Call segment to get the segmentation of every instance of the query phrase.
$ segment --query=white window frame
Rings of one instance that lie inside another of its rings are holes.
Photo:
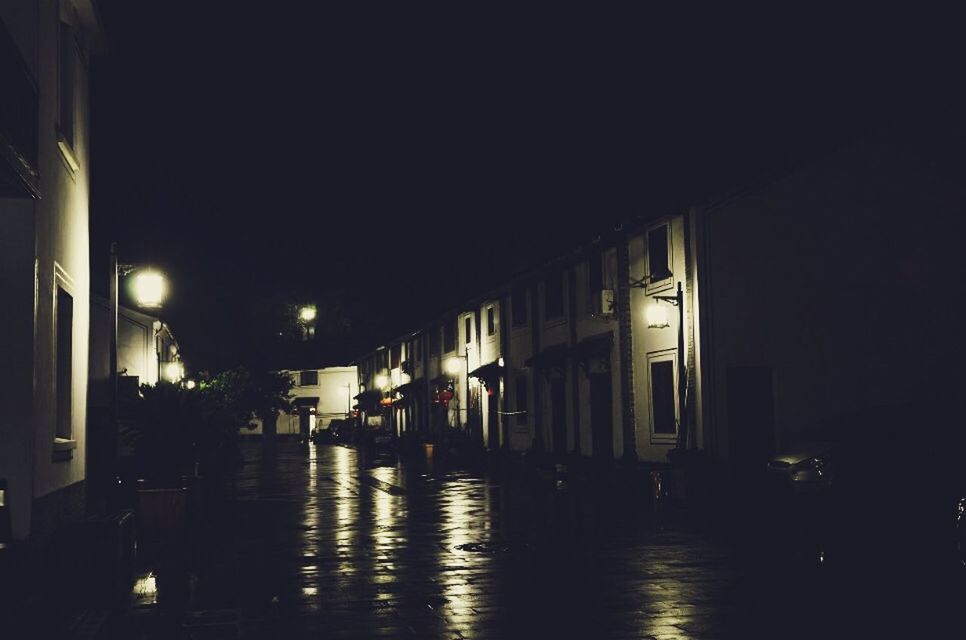
[[[676,348],[646,353],[646,385],[648,398],[649,435],[651,444],[673,444],[677,442],[681,419],[678,399],[679,387],[679,375]],[[670,361],[672,365],[673,387],[673,403],[675,423],[675,430],[673,434],[655,432],[653,385],[651,373],[653,363]]]

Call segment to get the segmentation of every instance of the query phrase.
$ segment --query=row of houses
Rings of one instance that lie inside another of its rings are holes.
[[[960,247],[966,222],[960,127],[934,114],[910,119],[829,151],[803,167],[740,192],[666,215],[645,216],[607,231],[579,249],[539,266],[459,305],[413,331],[389,340],[358,359],[358,409],[366,423],[384,422],[399,435],[444,436],[449,428],[462,430],[481,447],[547,451],[556,455],[663,462],[672,448],[699,449],[730,465],[754,464],[816,426],[907,419],[911,439],[924,430],[925,415],[946,406],[963,382],[964,263]]]

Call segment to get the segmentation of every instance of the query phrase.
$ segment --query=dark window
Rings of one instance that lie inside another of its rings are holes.
[[[75,45],[71,26],[60,22],[59,45],[58,77],[59,87],[59,116],[58,121],[59,131],[69,145],[73,146],[74,138],[74,103]]]
[[[443,353],[455,350],[456,338],[455,323],[451,321],[443,325]]]
[[[674,365],[672,361],[659,361],[651,363],[650,369],[652,410],[654,422],[653,426],[655,434],[676,434],[674,383]]]
[[[417,337],[412,341],[411,352],[409,355],[410,359],[415,359],[413,360],[421,359],[420,346],[420,338]]]
[[[489,306],[487,309],[487,335],[491,336],[495,334],[496,330],[495,323],[495,312],[493,306]]]
[[[300,386],[314,386],[318,385],[318,370],[305,370],[300,372]]]
[[[439,354],[440,344],[440,338],[439,331],[436,327],[428,332],[429,348],[429,356],[435,356]]]
[[[669,263],[668,240],[668,225],[663,225],[659,227],[651,230],[647,233],[648,247],[648,259],[650,278],[652,282],[664,279],[671,276],[671,272]]]
[[[57,420],[56,429],[56,437],[70,439],[72,432],[71,424],[72,420],[72,342],[73,316],[73,297],[59,287],[57,291],[56,328],[56,413]]]
[[[396,368],[399,366],[401,353],[401,345],[396,345],[390,347],[390,368]]]
[[[545,319],[551,319],[559,317],[563,315],[563,278],[559,272],[553,276],[547,278],[544,283],[544,295]]]
[[[528,381],[526,376],[517,376],[515,384],[516,419],[516,424],[527,424],[528,387]]]
[[[467,344],[472,343],[472,322],[471,317],[466,317],[464,321],[465,336],[464,337]]]
[[[523,326],[527,324],[527,309],[526,290],[522,288],[513,291],[511,300],[512,322],[513,326]]]

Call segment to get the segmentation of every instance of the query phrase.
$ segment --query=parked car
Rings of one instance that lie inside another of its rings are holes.
[[[866,416],[830,427],[805,431],[799,441],[771,458],[767,465],[768,477],[780,491],[771,494],[777,501],[772,507],[799,515],[783,521],[817,538],[828,559],[867,566],[888,566],[891,570],[914,571],[931,570],[966,561],[966,429],[959,426],[955,413],[920,410],[881,412],[874,418]]]
[[[827,491],[834,486],[835,478],[836,461],[841,452],[841,444],[834,442],[813,442],[791,447],[773,457],[768,463],[767,468],[772,482],[782,489],[789,489],[796,493],[815,493]]]

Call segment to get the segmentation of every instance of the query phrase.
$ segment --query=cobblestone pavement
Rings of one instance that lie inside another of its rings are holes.
[[[646,501],[592,484],[530,483],[384,460],[361,460],[358,451],[342,446],[278,443],[273,450],[249,442],[233,506],[204,530],[179,568],[141,577],[134,607],[103,630],[114,637],[145,638],[677,638],[893,637],[908,628],[915,637],[926,631],[942,638],[950,623],[944,612],[956,609],[927,589],[903,589],[891,611],[890,599],[874,600],[871,595],[887,592],[888,575],[871,576],[867,584],[823,571],[815,557],[771,531],[735,537],[656,517]]]

